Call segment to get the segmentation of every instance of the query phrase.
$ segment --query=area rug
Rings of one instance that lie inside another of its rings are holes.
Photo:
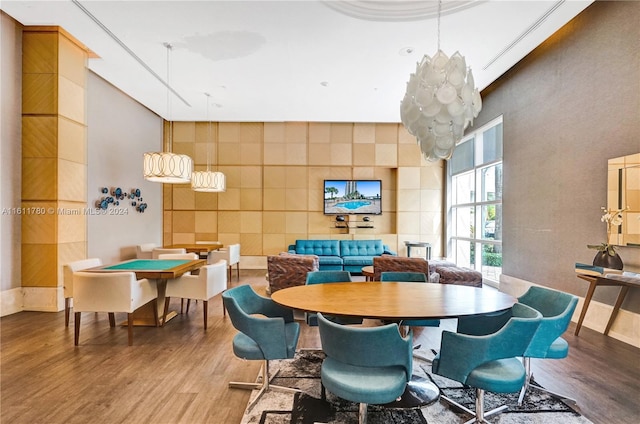
[[[321,399],[320,371],[324,353],[318,350],[301,350],[293,360],[270,361],[270,373],[275,376],[270,383],[275,385],[298,388],[302,392],[294,394],[272,391],[266,392],[250,411],[246,411],[240,424],[349,424],[358,422],[358,404],[338,398],[328,392],[326,401]],[[590,422],[567,404],[541,391],[533,389],[526,394],[522,407],[517,405],[518,394],[485,393],[485,410],[489,411],[495,407],[506,404],[509,409],[488,420],[492,423],[509,424],[586,424]],[[457,410],[441,400],[431,405],[417,409],[392,408],[373,405],[368,406],[368,424],[457,424],[468,420],[472,417],[461,410]],[[443,394],[473,411],[475,391],[449,379],[430,374],[431,366],[427,361],[414,359],[414,374],[431,380],[438,386]],[[422,357],[432,357],[432,353],[420,351]],[[258,393],[254,390],[251,398]]]

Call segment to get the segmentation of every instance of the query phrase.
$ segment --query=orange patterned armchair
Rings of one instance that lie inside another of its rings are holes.
[[[267,277],[269,284],[269,293],[273,293],[283,288],[306,284],[307,272],[319,270],[319,258],[315,255],[300,255],[283,253],[279,255],[267,256],[267,260],[268,272]]]

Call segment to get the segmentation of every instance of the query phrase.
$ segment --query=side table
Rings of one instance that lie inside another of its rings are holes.
[[[575,331],[576,337],[579,333],[589,305],[597,286],[616,286],[620,287],[620,291],[605,329],[604,335],[608,335],[610,329],[617,316],[619,310],[630,287],[640,287],[640,278],[626,278],[621,275],[614,275],[608,274],[600,276],[596,275],[590,275],[576,268],[577,277],[589,282],[589,286]]]
[[[424,242],[406,241],[404,242],[407,248],[407,256],[411,258],[411,248],[414,247],[424,247],[425,249],[425,259],[428,260],[431,258],[431,247],[430,243]]]
[[[375,275],[374,271],[374,267],[372,265],[370,266],[364,266],[361,271],[361,272],[365,277],[365,281],[373,281],[374,275]]]

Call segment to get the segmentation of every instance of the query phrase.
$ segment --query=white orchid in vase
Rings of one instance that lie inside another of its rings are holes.
[[[629,208],[628,207],[621,209],[614,210],[603,207],[601,208],[604,213],[601,218],[601,221],[607,223],[607,241],[598,245],[587,245],[588,248],[597,250],[602,252],[606,252],[609,256],[616,256],[615,245],[610,244],[612,232],[613,228],[621,225],[623,221],[623,217],[622,212]]]

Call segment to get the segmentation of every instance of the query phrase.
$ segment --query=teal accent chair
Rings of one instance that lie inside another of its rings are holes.
[[[345,271],[329,270],[327,271],[316,271],[307,273],[306,285],[317,284],[321,284],[341,282],[352,282],[350,271]],[[331,317],[332,320],[342,324],[362,324],[362,319],[354,317]],[[305,320],[309,326],[318,326],[317,314],[307,312],[305,315]]]
[[[316,271],[307,273],[306,285],[315,284],[320,284],[336,282],[350,282],[352,281],[350,272],[346,271],[338,271],[332,270],[328,271]]]
[[[374,327],[358,327],[341,325],[329,320],[318,312],[318,322],[322,348],[326,355],[321,368],[322,398],[326,399],[326,390],[343,399],[359,403],[359,423],[366,423],[367,404],[384,404],[394,401],[403,394],[412,374],[412,332],[403,338],[400,334],[398,326],[394,324]]]
[[[268,298],[260,296],[248,285],[242,285],[229,289],[222,293],[223,302],[233,325],[240,332],[233,338],[233,352],[237,357],[248,360],[262,360],[262,383],[229,382],[229,388],[254,389],[260,389],[259,393],[248,406],[247,410],[251,409],[265,392],[271,389],[288,392],[299,392],[299,390],[280,386],[270,385],[269,366],[269,360],[276,359],[290,359],[294,357],[300,332],[300,324],[294,321],[292,310],[281,306]]]
[[[540,312],[543,317],[540,326],[523,356],[523,362],[527,376],[519,396],[518,402],[520,406],[529,387],[544,391],[555,397],[574,402],[576,401],[568,397],[548,390],[532,383],[531,358],[548,359],[562,359],[568,355],[568,343],[561,336],[566,330],[577,305],[578,297],[558,291],[538,286],[531,286],[528,291],[518,298],[518,302],[533,308]],[[494,332],[505,324],[510,317],[509,311],[475,317],[459,318],[457,331],[464,334],[477,335],[484,335]]]
[[[381,282],[385,281],[387,282],[391,281],[402,282],[428,282],[426,274],[418,272],[402,272],[388,271],[383,273],[382,271],[380,280]]]
[[[519,303],[526,305],[539,311],[543,317],[539,327],[523,356],[523,361],[527,375],[524,386],[522,388],[518,401],[520,405],[526,392],[529,387],[544,391],[556,397],[575,402],[575,400],[543,388],[532,383],[531,358],[550,359],[561,359],[567,357],[569,347],[567,341],[561,337],[568,327],[577,304],[578,298],[573,295],[538,286],[531,286],[526,293],[518,298]]]
[[[475,413],[445,396],[441,395],[442,399],[475,416],[476,423],[486,423],[485,418],[503,411],[508,406],[504,405],[485,413],[484,408],[484,392],[488,391],[499,393],[518,393],[525,383],[526,371],[522,363],[517,357],[523,356],[543,319],[539,311],[525,305],[517,303],[511,309],[511,315],[504,326],[491,334],[479,336],[443,331],[440,350],[432,362],[433,373],[443,376],[474,388],[476,392]]]
[[[427,283],[428,281],[426,274],[417,272],[381,272],[380,282],[388,282],[392,281],[399,282],[423,282]],[[441,324],[439,319],[425,319],[423,320],[406,320],[402,321],[401,325],[412,326],[437,327]]]

